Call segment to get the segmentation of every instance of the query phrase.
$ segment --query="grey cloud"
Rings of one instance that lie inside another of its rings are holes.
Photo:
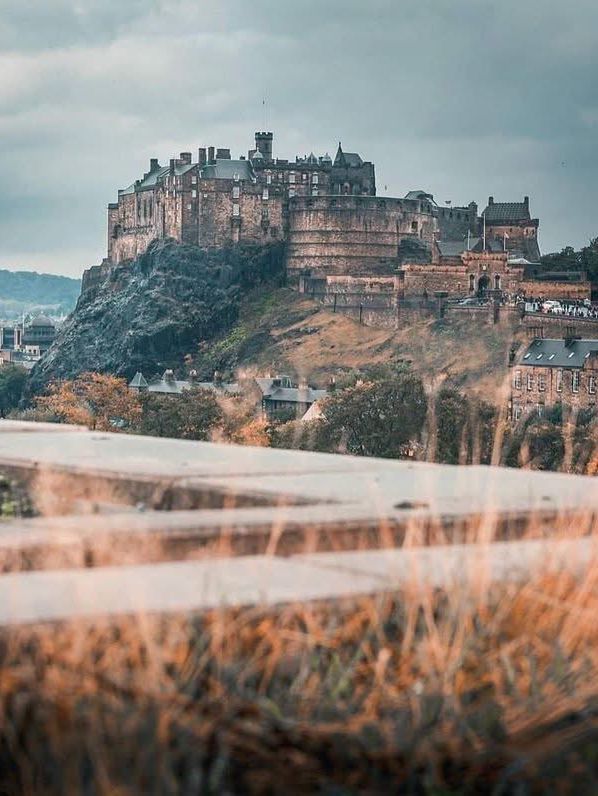
[[[0,170],[4,190],[0,193],[0,267],[21,251],[38,265],[45,248],[49,263],[76,272],[103,254],[105,204],[144,169],[150,155],[166,160],[173,152],[215,142],[246,152],[254,129],[262,125],[262,98],[267,97],[267,124],[275,130],[278,155],[333,150],[338,139],[376,161],[379,187],[399,195],[414,187],[424,187],[443,199],[484,202],[489,193],[505,199],[529,194],[540,220],[544,249],[583,243],[598,232],[594,212],[598,171],[594,148],[598,119],[598,7],[592,0],[576,0],[575,12],[555,0],[506,0],[492,5],[473,0],[369,0],[253,0],[120,0],[19,0],[0,0]]]

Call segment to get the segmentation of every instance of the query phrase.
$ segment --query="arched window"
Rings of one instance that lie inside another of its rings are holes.
[[[475,275],[470,273],[469,278],[469,291],[472,292],[475,290]]]
[[[501,288],[501,278],[500,274],[496,274],[494,277],[494,289],[496,290],[500,290]]]

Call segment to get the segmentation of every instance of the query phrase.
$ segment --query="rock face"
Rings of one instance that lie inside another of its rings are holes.
[[[281,280],[283,272],[283,247],[279,244],[264,246],[243,246],[209,251],[162,239],[151,244],[146,253],[131,263],[113,268],[94,268],[92,278],[83,278],[83,290],[75,310],[67,320],[52,346],[32,372],[29,384],[29,394],[41,392],[52,379],[69,378],[86,371],[108,372],[128,378],[139,369],[150,375],[166,367],[180,367],[186,354],[194,354],[199,343],[227,330],[237,319],[240,296],[244,290],[266,281]]]

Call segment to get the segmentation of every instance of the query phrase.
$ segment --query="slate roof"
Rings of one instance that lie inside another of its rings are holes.
[[[598,355],[598,340],[573,340],[568,343],[563,339],[541,339],[537,338],[529,346],[519,359],[518,364],[522,366],[529,366],[555,368],[574,368],[579,369],[583,368],[586,360],[591,354]]]
[[[124,190],[119,191],[120,194],[131,194],[138,190],[147,190],[153,188],[158,184],[162,182],[165,176],[169,174],[169,166],[159,168],[148,174],[136,184],[134,183]],[[175,176],[181,176],[198,165],[196,164],[182,164],[175,167]]]
[[[280,401],[290,403],[304,403],[311,404],[318,400],[325,398],[328,395],[326,390],[311,389],[311,387],[303,388],[297,388],[279,387],[274,389],[269,393],[263,396],[265,401]]]
[[[140,389],[148,387],[148,383],[141,372],[137,372],[129,384],[129,388],[135,388]]]
[[[340,166],[345,165],[358,167],[363,165],[363,159],[356,153],[343,152],[340,142],[334,161],[334,166]]]
[[[253,181],[255,177],[251,164],[248,160],[224,159],[217,159],[215,164],[209,164],[203,167],[201,174],[201,178],[226,179],[234,179],[236,174],[240,180],[249,181]]]
[[[484,211],[485,218],[487,223],[514,223],[520,221],[527,221],[531,220],[529,210],[529,206],[524,202],[495,203],[488,205]]]

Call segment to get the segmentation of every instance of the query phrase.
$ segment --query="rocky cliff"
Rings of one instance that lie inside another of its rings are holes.
[[[153,242],[144,255],[131,263],[113,268],[94,268],[92,278],[83,279],[83,291],[75,309],[64,325],[52,347],[35,367],[30,378],[29,393],[38,393],[53,379],[68,378],[85,371],[107,372],[129,377],[139,369],[150,375],[167,367],[180,367],[186,355],[195,353],[198,344],[224,332],[237,321],[240,298],[244,291],[264,282],[275,283],[283,279],[283,249],[280,243],[267,246],[242,246],[209,251],[167,240]]]

